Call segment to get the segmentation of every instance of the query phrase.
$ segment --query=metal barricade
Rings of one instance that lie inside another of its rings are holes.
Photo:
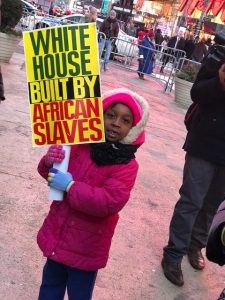
[[[184,58],[180,58],[177,64],[177,65],[172,71],[165,86],[165,87],[164,91],[168,91],[171,92],[174,88],[174,86],[175,78],[178,71],[182,77],[183,75],[184,80],[186,76],[192,76],[192,80],[193,82],[201,66],[201,63],[191,60]]]
[[[100,61],[103,55],[103,53],[105,46],[106,35],[102,32],[98,32],[98,43],[99,57]]]
[[[24,10],[21,18],[16,26],[17,31],[18,30],[25,31],[33,30],[34,29],[35,19],[35,15],[31,13],[30,12],[25,10],[25,12]]]
[[[153,68],[152,72],[149,73],[151,74],[145,73],[142,74],[153,77],[157,79],[166,85],[173,72],[175,65],[174,63],[175,59],[174,55],[171,54],[173,53],[163,53],[162,55],[162,52],[160,48],[156,48],[158,49],[150,49],[148,55],[145,56],[152,55],[152,59],[148,59],[147,58],[147,63],[151,63],[152,60],[154,60],[153,63]],[[169,62],[163,73],[162,70],[163,59],[165,59]],[[147,48],[141,45],[139,47],[141,53],[143,52],[143,48]],[[143,70],[149,70],[144,65]],[[138,69],[139,64],[138,62],[137,67]],[[162,57],[163,54],[163,58]]]
[[[150,73],[142,71],[142,74],[156,78],[164,84],[163,88],[164,92],[169,91],[169,92],[173,91],[174,87],[174,80],[176,72],[181,71],[184,67],[195,68],[200,68],[201,64],[199,63],[185,58],[185,51],[172,48],[164,47],[160,45],[157,45],[156,49],[149,49],[141,45],[135,44],[124,39],[117,38],[115,41],[115,45],[118,47],[113,49],[111,53],[111,63],[120,67],[125,68],[138,74],[139,60],[139,55],[141,48],[146,49],[148,54],[145,56],[150,58],[143,63],[146,64],[153,64],[153,69]],[[117,46],[122,42],[123,47],[119,47]],[[144,64],[143,70],[148,69]],[[197,73],[197,70],[194,70],[195,74]]]
[[[160,50],[161,54],[160,61],[161,59],[162,65],[160,71],[162,73],[167,70],[169,69],[170,70],[174,68],[179,68],[179,66],[178,64],[180,59],[185,57],[186,53],[185,51],[173,48],[160,46],[160,48],[158,44],[158,49]]]
[[[114,38],[113,37],[114,42],[113,43],[114,47],[112,49],[112,55],[113,59],[119,61],[125,65],[128,66],[130,66],[132,62],[132,60],[138,56],[138,46],[135,39],[131,39],[131,37],[129,36],[127,36],[123,35],[125,36]]]
[[[29,11],[24,11],[22,17],[17,25],[17,28],[23,31],[27,31],[36,29],[49,27],[53,26],[57,26],[75,24],[80,23],[80,18],[82,17],[78,16],[77,22],[75,16],[73,20],[70,20],[66,18],[62,19],[56,16],[53,16],[48,14],[40,15],[28,12]],[[82,18],[83,22],[84,18]]]
[[[23,13],[22,17],[18,23],[16,27],[18,31],[19,30],[24,31],[28,31],[36,29],[41,28],[40,23],[41,25],[42,20],[48,16],[49,15],[39,15],[32,13],[28,11],[23,11]]]
[[[143,72],[140,72],[145,75],[154,77],[158,79],[166,85],[173,72],[174,68],[178,66],[176,57],[179,57],[186,52],[177,50],[176,53],[168,51],[162,51],[162,45],[156,49],[150,49],[146,47],[129,42],[123,39],[115,39],[115,46],[122,42],[123,44],[123,48],[117,48],[111,53],[112,55],[111,63],[121,67],[126,68],[137,73],[140,64],[139,57],[139,53],[145,49],[147,60],[146,57],[143,67],[142,65]],[[146,64],[153,64],[153,71],[149,74],[144,72],[145,70],[149,71],[149,70]],[[164,72],[161,72],[162,67],[163,63],[163,60],[167,60],[168,64],[167,63]],[[174,56],[175,53],[178,56]]]

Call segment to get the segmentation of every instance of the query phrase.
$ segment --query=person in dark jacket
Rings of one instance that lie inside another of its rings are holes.
[[[185,53],[177,50],[183,50],[184,52],[185,43],[184,34],[182,30],[180,30],[177,35],[170,38],[167,45],[167,49],[164,51],[165,55],[163,55],[162,60],[163,63],[162,64],[160,71],[160,73],[163,73],[164,69],[164,68],[169,61],[171,57],[170,55],[174,56],[176,61]],[[168,55],[166,54],[170,54]]]
[[[155,65],[155,54],[154,52],[155,48],[154,37],[154,33],[151,29],[146,35],[142,41],[140,46],[139,47],[139,63],[138,72],[137,72],[140,79],[144,79],[144,74],[151,74]]]
[[[174,212],[170,223],[168,244],[164,249],[162,264],[163,271],[167,279],[177,286],[182,286],[184,283],[181,267],[181,262],[184,255],[188,254],[188,259],[192,267],[198,270],[202,270],[205,266],[204,258],[201,251],[206,245],[210,226],[218,207],[224,199],[225,191],[225,85],[225,63],[214,74],[208,69],[207,60],[204,61],[191,90],[191,96],[194,103],[198,103],[198,111],[189,130],[183,147],[186,152],[185,163],[183,173],[183,182],[179,191],[180,197],[175,206]]]
[[[160,47],[164,39],[162,33],[161,29],[159,28],[157,28],[155,34],[155,38],[154,36],[156,46],[156,50],[159,50],[160,52],[161,47]]]
[[[109,17],[103,21],[102,25],[100,27],[99,31],[103,33],[104,33],[106,38],[100,38],[99,45],[99,52],[100,58],[105,47],[104,62],[104,70],[108,70],[108,66],[110,55],[112,48],[112,47],[115,37],[116,39],[119,33],[119,24],[117,19],[116,18],[116,13],[113,9],[112,11],[111,9]]]
[[[196,61],[197,62],[202,62],[203,58],[206,56],[208,51],[207,52],[207,47],[205,43],[206,42],[205,38],[203,38],[195,44],[195,48],[192,54],[192,60]]]
[[[194,38],[193,34],[189,32],[186,36],[184,50],[186,53],[186,58],[190,60],[192,59],[192,55],[195,48]]]
[[[135,25],[133,21],[129,21],[131,22],[129,23],[127,28],[126,31],[127,34],[133,37],[136,37],[137,32],[137,28],[136,30]]]
[[[4,91],[3,77],[2,74],[1,69],[1,65],[0,68],[0,101],[1,101],[5,100]]]

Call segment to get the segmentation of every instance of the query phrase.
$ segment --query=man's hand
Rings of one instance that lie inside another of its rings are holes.
[[[219,74],[220,82],[225,90],[225,64],[224,64],[220,67],[219,72]]]
[[[54,168],[52,168],[49,170],[48,179],[48,186],[49,186],[58,190],[64,191],[68,192],[72,184],[74,183],[72,175],[69,173],[64,173]]]

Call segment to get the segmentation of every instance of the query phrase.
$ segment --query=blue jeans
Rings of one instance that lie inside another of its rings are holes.
[[[164,249],[164,256],[168,261],[181,262],[183,256],[186,255],[189,249],[201,249],[205,247],[207,242],[208,234],[213,218],[219,206],[224,199],[225,193],[225,166],[220,166],[190,155],[186,153],[185,163],[183,173],[183,183],[180,189],[180,198],[176,204],[169,228],[169,240],[168,244]]]
[[[38,300],[63,300],[65,293],[67,287],[67,291],[69,300],[89,300],[92,298],[92,294],[97,274],[97,271],[85,271],[70,267],[60,263],[55,262],[52,260],[48,259],[44,267],[43,272],[42,283],[40,289],[39,296]]]
[[[98,46],[99,46],[99,58],[101,58],[102,54],[102,53],[105,47],[104,62],[106,66],[109,62],[109,60],[112,48],[112,41],[108,39],[100,39]]]

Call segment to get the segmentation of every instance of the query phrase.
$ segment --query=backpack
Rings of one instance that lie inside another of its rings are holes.
[[[187,111],[184,118],[184,123],[186,127],[187,131],[189,131],[191,127],[191,123],[192,124],[195,117],[196,117],[199,110],[199,106],[198,103],[194,103],[194,101],[189,107],[187,110]]]

